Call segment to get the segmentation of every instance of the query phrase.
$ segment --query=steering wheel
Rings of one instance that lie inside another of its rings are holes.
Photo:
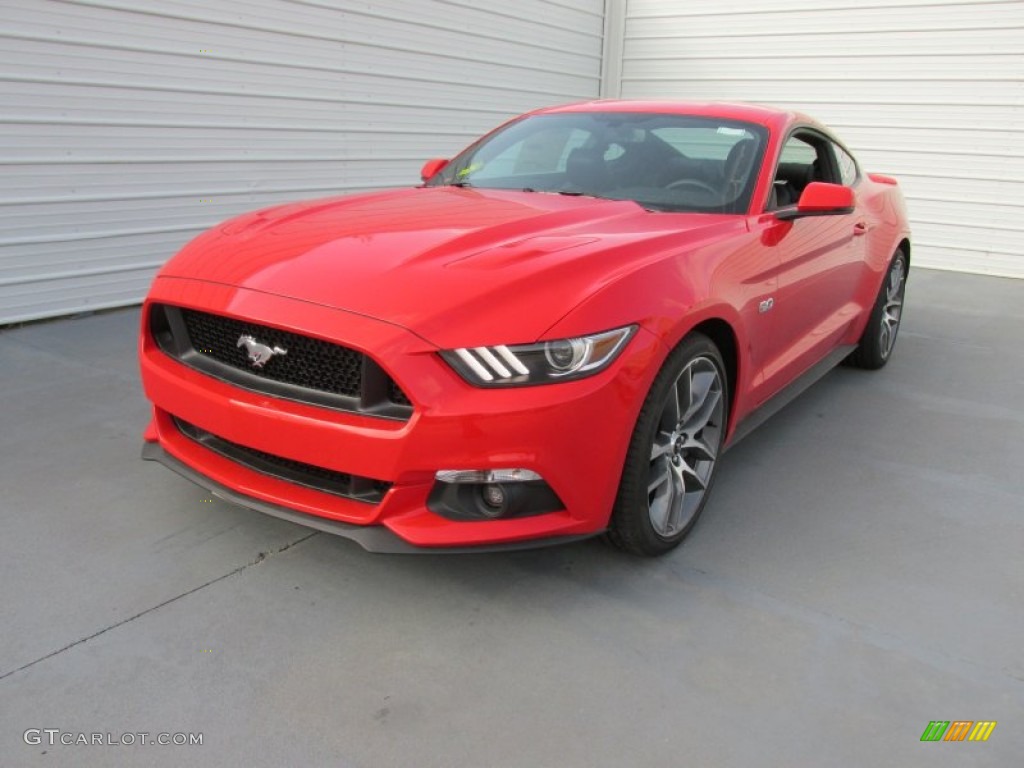
[[[694,179],[681,179],[667,185],[667,189],[682,189],[686,187],[696,188],[710,195],[717,197],[720,195],[720,192],[704,182]]]

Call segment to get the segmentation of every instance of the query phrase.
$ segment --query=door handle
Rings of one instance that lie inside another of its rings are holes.
[[[853,228],[853,234],[856,236],[865,235],[868,231],[868,227],[865,222],[861,221],[856,223]]]

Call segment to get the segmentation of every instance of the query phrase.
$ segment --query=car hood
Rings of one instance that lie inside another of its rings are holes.
[[[321,304],[403,326],[439,347],[524,342],[535,340],[587,296],[667,247],[677,250],[739,225],[738,217],[649,213],[633,202],[530,192],[443,187],[407,189],[292,204],[240,216],[197,237],[163,267],[160,275],[220,283]]]

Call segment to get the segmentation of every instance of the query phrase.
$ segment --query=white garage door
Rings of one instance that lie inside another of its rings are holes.
[[[790,0],[622,0],[608,7],[625,14],[621,60],[608,63],[612,95],[619,75],[622,96],[752,101],[803,110],[832,126],[869,170],[898,176],[908,200],[912,219],[915,263],[943,268],[1024,277],[1024,3],[1019,0],[891,0],[819,0],[813,3]]]
[[[604,0],[372,0],[3,0],[0,24],[0,324],[140,301],[154,270],[192,235],[232,214],[281,201],[418,182],[418,168],[427,157],[450,154],[512,114],[542,105],[595,97],[599,92]]]

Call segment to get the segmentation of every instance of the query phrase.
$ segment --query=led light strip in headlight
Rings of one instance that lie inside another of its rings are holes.
[[[587,336],[541,342],[531,344],[483,346],[442,351],[441,355],[466,381],[474,385],[487,387],[541,384],[577,379],[594,374],[608,366],[617,356],[635,331],[637,326],[627,326],[622,328]]]
[[[521,375],[528,375],[530,372],[506,345],[499,345],[494,347],[459,348],[453,351],[475,374],[485,381],[493,381],[496,373],[499,378],[507,379],[511,378],[514,372]]]

